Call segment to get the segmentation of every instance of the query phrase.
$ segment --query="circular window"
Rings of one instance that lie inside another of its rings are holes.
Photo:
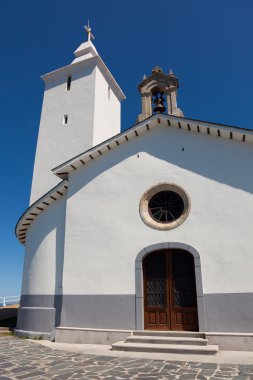
[[[184,209],[184,203],[181,197],[176,193],[172,191],[161,191],[156,194],[150,199],[148,207],[149,213],[154,220],[163,223],[168,223],[174,221],[179,218],[182,214]]]
[[[140,214],[144,222],[150,226],[157,229],[163,230],[167,230],[172,229],[176,227],[182,223],[187,217],[189,213],[190,205],[189,198],[184,190],[180,187],[176,185],[172,184],[162,183],[148,190],[142,197],[140,203]]]

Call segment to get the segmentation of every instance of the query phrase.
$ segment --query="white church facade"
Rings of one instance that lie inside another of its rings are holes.
[[[138,88],[141,96],[142,110],[135,125],[121,133],[120,106],[125,96],[89,39],[76,50],[74,61],[69,65],[43,76],[45,89],[32,183],[31,204],[17,223],[16,234],[21,243],[25,245],[25,256],[21,302],[16,331],[20,335],[56,335],[57,340],[93,343],[113,343],[135,330],[176,331],[200,331],[224,348],[253,348],[253,274],[253,182],[250,174],[253,166],[253,131],[186,118],[177,105],[178,81],[172,72],[165,74],[157,66]]]

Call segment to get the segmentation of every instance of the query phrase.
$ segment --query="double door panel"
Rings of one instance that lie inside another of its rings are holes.
[[[198,321],[196,295],[194,264],[193,258],[188,252],[180,250],[162,250],[150,254],[145,258],[143,263],[144,277],[144,325],[145,329],[160,330],[179,330],[198,331]]]

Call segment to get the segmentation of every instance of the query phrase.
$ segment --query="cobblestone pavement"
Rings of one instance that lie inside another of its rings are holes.
[[[227,379],[246,380],[253,380],[253,365],[234,365],[210,363],[192,362],[184,362],[164,360],[158,360],[123,357],[116,357],[93,355],[75,352],[54,350],[27,340],[11,337],[2,337],[0,340],[0,380],[29,379],[27,380],[52,379],[62,380],[73,379],[83,379],[98,380],[102,379],[111,380],[122,379],[163,380],[172,379],[189,380],[193,379],[200,380],[206,380],[210,379],[217,380]]]

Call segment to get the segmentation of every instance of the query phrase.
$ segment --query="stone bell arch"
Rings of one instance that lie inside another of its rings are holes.
[[[184,116],[181,110],[177,106],[177,90],[179,86],[178,80],[170,69],[169,74],[163,73],[161,68],[157,66],[152,70],[152,74],[148,78],[144,75],[143,81],[138,85],[138,90],[141,95],[142,105],[142,113],[138,117],[138,123],[155,113],[165,113],[176,116]],[[156,106],[153,110],[152,104],[155,103]]]

